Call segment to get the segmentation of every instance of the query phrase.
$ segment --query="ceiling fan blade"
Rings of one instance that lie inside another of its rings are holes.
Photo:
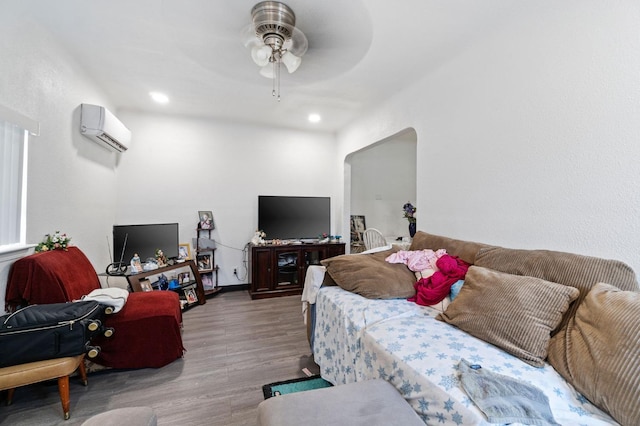
[[[308,48],[308,41],[304,33],[296,27],[294,27],[292,33],[291,42],[291,46],[289,50],[292,54],[298,57],[302,57],[306,52]]]
[[[260,39],[256,35],[255,30],[252,24],[250,24],[243,28],[241,32],[241,39],[244,46],[250,48],[260,43]]]

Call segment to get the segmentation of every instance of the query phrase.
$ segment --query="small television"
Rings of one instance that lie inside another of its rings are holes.
[[[143,262],[148,258],[154,258],[157,249],[161,249],[164,255],[169,259],[178,257],[179,241],[179,230],[178,223],[168,223],[164,224],[119,225],[113,225],[113,262],[119,262],[122,255],[122,262],[128,264],[131,260],[136,252]],[[121,254],[124,246],[124,255]]]
[[[294,239],[301,240],[316,239],[324,233],[330,233],[331,219],[331,212],[330,197],[281,196],[262,196],[258,197],[258,228],[266,233],[266,239]]]

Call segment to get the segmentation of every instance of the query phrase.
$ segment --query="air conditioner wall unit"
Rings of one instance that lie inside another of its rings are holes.
[[[117,118],[108,110],[102,106],[87,104],[81,104],[81,111],[80,130],[82,134],[93,140],[102,146],[118,152],[123,152],[127,150],[131,141],[131,131]]]

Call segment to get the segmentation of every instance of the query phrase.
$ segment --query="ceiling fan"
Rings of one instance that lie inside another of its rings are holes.
[[[264,1],[255,5],[251,10],[252,24],[246,29],[244,46],[251,49],[251,56],[253,60],[260,68],[260,74],[272,80],[272,94],[280,102],[280,68],[283,63],[289,73],[296,72],[302,61],[301,57],[307,52],[308,42],[304,33],[295,26],[296,18],[292,9],[283,3],[275,1]]]

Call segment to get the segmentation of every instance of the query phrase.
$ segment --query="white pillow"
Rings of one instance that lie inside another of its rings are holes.
[[[81,300],[85,301],[88,300],[92,300],[104,305],[113,307],[113,313],[119,312],[125,304],[127,300],[129,292],[125,289],[114,287],[102,288],[93,290],[87,295],[83,296]]]

